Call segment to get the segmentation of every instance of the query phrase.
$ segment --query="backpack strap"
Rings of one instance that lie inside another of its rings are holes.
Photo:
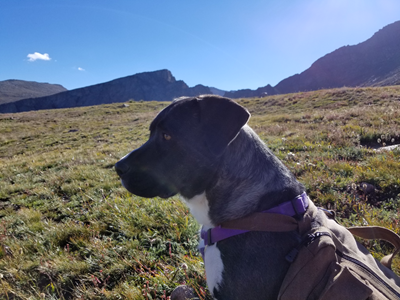
[[[379,239],[384,240],[390,243],[395,247],[395,251],[393,253],[386,256],[381,259],[381,263],[385,266],[391,269],[391,266],[393,258],[396,254],[400,253],[400,236],[393,231],[383,227],[375,226],[355,226],[357,227],[352,227],[346,228],[354,235],[360,237],[364,239]]]
[[[242,218],[224,222],[219,225],[223,228],[237,229],[251,231],[260,231],[283,232],[297,230],[299,226],[298,222],[295,218],[288,216],[279,214],[271,213],[254,213],[248,216]]]
[[[261,212],[257,212],[238,219],[226,221],[218,225],[218,226],[207,229],[203,226],[201,230],[201,237],[204,242],[204,247],[198,248],[204,257],[205,246],[209,246],[225,239],[251,231],[287,232],[296,230],[302,235],[311,229],[311,220],[314,219],[317,213],[317,209],[304,191],[303,193],[290,201],[285,202],[277,206]]]
[[[286,232],[296,230],[302,235],[309,231],[311,228],[311,222],[316,216],[318,210],[314,204],[310,200],[307,210],[301,220],[298,220],[293,217],[286,215],[282,214],[261,212],[252,214],[239,219],[228,221],[221,223],[219,227],[223,228],[239,230],[254,231]]]

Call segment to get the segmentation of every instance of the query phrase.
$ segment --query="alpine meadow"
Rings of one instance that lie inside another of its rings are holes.
[[[0,115],[0,299],[167,299],[175,287],[182,284],[191,285],[200,299],[209,299],[202,260],[197,248],[199,236],[199,226],[178,196],[167,199],[146,199],[131,195],[122,186],[113,166],[122,157],[145,142],[148,138],[150,122],[160,110],[167,106],[168,102],[130,101],[129,102],[77,108],[35,111]],[[331,89],[255,98],[238,99],[238,103],[247,108],[252,115],[249,124],[276,155],[306,187],[308,196],[318,205],[335,211],[338,222],[345,226],[376,225],[383,226],[400,234],[400,147],[387,147],[400,144],[400,86]],[[391,245],[383,241],[361,241],[378,260],[393,250]],[[400,259],[396,257],[393,270],[400,275]]]

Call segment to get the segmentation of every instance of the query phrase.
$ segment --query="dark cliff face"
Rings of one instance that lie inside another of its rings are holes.
[[[16,101],[27,98],[31,98],[47,96],[65,91],[68,91],[63,86],[56,84],[42,83],[29,81],[17,80],[10,80],[0,81],[0,104]]]
[[[163,101],[170,101],[176,97],[185,96],[194,96],[202,94],[210,94],[210,88],[200,85],[190,88],[182,81],[176,81],[169,70],[161,70],[159,71],[141,73],[104,83],[55,94],[51,96],[22,100],[11,103],[0,105],[0,113],[10,113],[34,110],[64,108],[95,105],[120,102],[124,102],[132,99],[148,101],[150,100]]]
[[[350,87],[361,86],[396,84],[400,84],[399,76],[400,60],[400,20],[385,27],[377,32],[369,39],[357,45],[341,47],[333,52],[328,54],[314,62],[311,67],[300,74],[297,74],[283,80],[274,87],[278,93],[290,93],[294,92],[316,90],[326,88],[334,88],[346,86]]]

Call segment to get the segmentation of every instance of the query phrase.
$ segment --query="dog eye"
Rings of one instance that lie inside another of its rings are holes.
[[[165,133],[164,132],[163,137],[165,140],[170,140],[171,138],[171,136],[169,134]]]

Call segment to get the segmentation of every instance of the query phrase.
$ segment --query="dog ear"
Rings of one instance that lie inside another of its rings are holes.
[[[220,156],[226,148],[236,137],[241,129],[247,122],[250,117],[250,113],[246,109],[235,102],[227,98],[212,96],[198,97],[198,101],[200,108],[200,120],[205,136],[206,144],[213,155]]]

